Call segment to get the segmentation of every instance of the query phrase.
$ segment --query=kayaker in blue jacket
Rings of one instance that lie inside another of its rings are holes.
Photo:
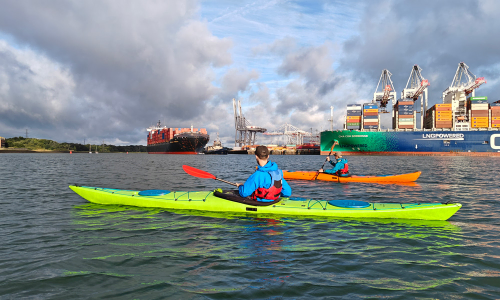
[[[344,177],[349,175],[348,165],[348,161],[346,159],[342,158],[342,153],[339,151],[334,154],[335,160],[336,161],[331,161],[329,156],[325,159],[335,168],[325,170],[320,168],[319,172],[322,172],[330,174],[334,174],[338,176],[342,176]]]
[[[265,146],[258,146],[255,151],[256,159],[258,165],[256,171],[243,183],[238,184],[239,193],[241,197],[250,197],[256,201],[265,202],[272,202],[282,196],[287,197],[291,196],[292,191],[290,187],[283,177],[283,173],[274,162],[268,161],[269,157],[269,149]]]

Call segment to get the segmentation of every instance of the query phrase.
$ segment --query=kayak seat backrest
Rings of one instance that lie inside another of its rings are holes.
[[[231,201],[253,206],[267,206],[275,204],[281,201],[281,198],[278,199],[274,201],[268,202],[262,202],[254,200],[249,197],[244,198],[244,197],[239,196],[239,191],[237,190],[222,190],[218,189],[214,191],[213,195],[217,197]]]
[[[158,196],[165,195],[170,193],[170,191],[166,190],[143,190],[145,191],[140,191],[138,194],[142,196]]]
[[[333,206],[341,207],[346,208],[365,208],[370,206],[370,203],[362,201],[356,200],[332,200],[327,202]]]

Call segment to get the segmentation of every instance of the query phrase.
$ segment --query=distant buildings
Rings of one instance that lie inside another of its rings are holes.
[[[5,138],[4,137],[0,137],[0,148],[5,148]]]

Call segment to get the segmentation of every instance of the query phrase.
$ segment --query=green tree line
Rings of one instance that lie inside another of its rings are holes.
[[[77,143],[59,143],[51,140],[43,139],[29,138],[25,138],[20,136],[20,137],[7,138],[5,141],[5,147],[10,148],[22,148],[30,150],[39,150],[62,151],[66,152],[70,150],[75,151],[90,151],[90,147],[87,143],[85,145]],[[105,152],[147,152],[146,146],[139,145],[119,146],[103,144],[104,145],[91,145],[92,151]]]

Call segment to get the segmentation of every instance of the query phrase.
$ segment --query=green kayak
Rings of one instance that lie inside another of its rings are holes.
[[[461,208],[461,203],[371,203],[354,200],[333,200],[329,201],[299,198],[281,198],[273,202],[267,203],[258,202],[237,196],[235,191],[199,191],[195,192],[185,191],[148,190],[142,191],[124,190],[82,186],[69,186],[74,192],[92,203],[144,207],[215,212],[243,213],[256,216],[271,215],[337,217],[335,218],[372,218],[395,219],[447,220]]]

